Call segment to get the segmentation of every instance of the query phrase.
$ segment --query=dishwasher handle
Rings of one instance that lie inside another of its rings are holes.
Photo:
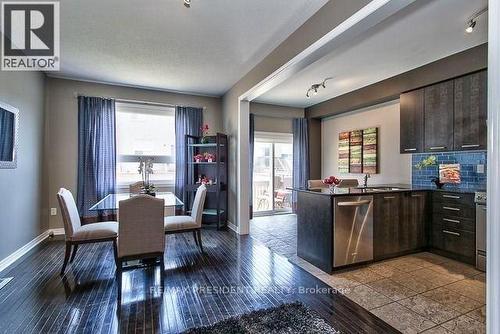
[[[340,207],[355,207],[364,205],[372,203],[371,202],[371,200],[361,200],[359,201],[354,201],[338,202],[337,206],[338,205]]]

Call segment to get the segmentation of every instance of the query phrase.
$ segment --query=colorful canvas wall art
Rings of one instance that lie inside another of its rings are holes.
[[[460,164],[440,164],[439,167],[439,178],[441,183],[461,184],[461,181]]]
[[[348,132],[343,132],[339,134],[338,159],[338,169],[339,173],[349,173],[349,147],[350,133]]]
[[[363,130],[355,130],[348,132],[342,132],[339,134],[338,155],[338,173],[365,173],[374,174],[378,173],[378,128],[368,128]]]
[[[374,174],[378,173],[377,166],[377,146],[378,128],[369,128],[363,130],[363,151],[362,149],[363,155],[362,161],[363,167],[363,173]]]
[[[349,173],[362,173],[362,162],[363,134],[363,130],[355,130],[350,132],[350,152]]]

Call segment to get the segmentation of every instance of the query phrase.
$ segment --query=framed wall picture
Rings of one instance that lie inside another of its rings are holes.
[[[439,167],[439,178],[441,183],[456,184],[460,184],[461,182],[460,164],[440,164]]]
[[[338,172],[341,173],[349,173],[349,156],[350,136],[350,132],[341,132],[339,135],[338,158]]]
[[[338,156],[338,173],[363,173],[374,174],[378,173],[378,128],[374,127],[361,130],[346,131],[339,133]]]
[[[371,174],[375,174],[378,172],[377,155],[377,151],[378,129],[376,128],[369,128],[363,130],[363,147],[362,152],[363,156],[362,160],[363,168],[362,172],[366,174],[366,173]]]

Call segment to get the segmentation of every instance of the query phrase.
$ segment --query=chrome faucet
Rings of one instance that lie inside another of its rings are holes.
[[[364,180],[363,186],[366,188],[368,185],[368,178],[369,178],[372,176],[368,173],[367,172],[364,176],[363,180]]]

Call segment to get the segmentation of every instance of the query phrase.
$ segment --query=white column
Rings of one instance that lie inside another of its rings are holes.
[[[488,34],[489,38],[488,49],[488,160],[487,183],[487,290],[487,333],[500,333],[500,220],[500,0],[489,0],[489,7],[488,20],[489,29]]]
[[[249,234],[249,181],[250,183],[249,171],[249,101],[239,101],[238,120],[238,141],[237,164],[237,169],[238,173],[237,180],[237,220],[239,234]]]

